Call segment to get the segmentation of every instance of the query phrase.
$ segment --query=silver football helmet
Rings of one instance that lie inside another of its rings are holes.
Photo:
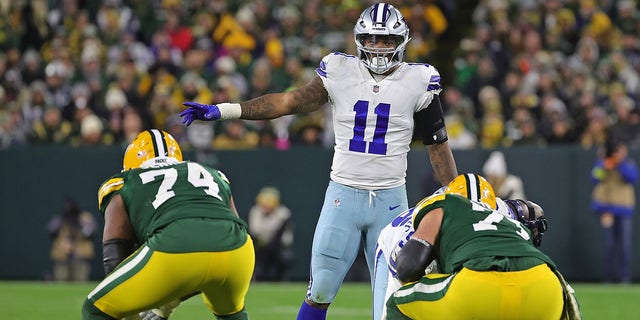
[[[384,3],[378,3],[369,7],[362,12],[355,25],[354,30],[355,41],[359,57],[369,70],[377,74],[383,74],[403,61],[405,52],[406,46],[409,41],[409,28],[402,14],[394,6]],[[364,40],[373,40],[374,44],[378,36],[387,37],[395,41],[396,45],[395,48],[381,48],[367,47]]]

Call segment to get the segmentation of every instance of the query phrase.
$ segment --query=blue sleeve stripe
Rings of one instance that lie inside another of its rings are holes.
[[[421,63],[411,62],[407,62],[408,65],[412,65],[419,66],[429,67],[430,65],[431,64],[425,63]]]
[[[356,56],[340,52],[334,52],[331,54],[336,55],[338,55],[351,58],[357,58]]]
[[[434,84],[429,84],[427,90],[428,91],[437,90],[442,89],[442,86],[438,83]]]
[[[327,74],[326,71],[320,68],[316,68],[316,70],[315,70],[317,74],[325,78],[327,78]]]
[[[438,75],[433,75],[432,77],[431,75],[430,82],[438,82],[438,84],[441,80],[441,77]]]

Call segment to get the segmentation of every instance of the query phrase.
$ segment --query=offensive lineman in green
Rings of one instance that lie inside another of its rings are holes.
[[[173,137],[164,131],[154,129],[140,133],[125,150],[122,172],[107,179],[99,188],[98,201],[100,212],[104,214],[103,251],[104,265],[107,276],[87,297],[82,307],[82,319],[119,319],[136,315],[140,312],[169,304],[175,307],[175,302],[201,291],[206,305],[218,319],[249,319],[245,309],[245,298],[253,273],[255,261],[253,243],[247,232],[246,223],[238,217],[227,178],[219,171],[194,162],[182,161],[182,154],[178,144]]]
[[[412,237],[397,254],[397,276],[405,284],[388,299],[386,320],[405,319],[560,319],[563,312],[564,300],[562,279],[554,271],[556,267],[552,260],[533,245],[537,235],[518,221],[505,217],[497,212],[495,195],[491,186],[483,177],[473,174],[463,174],[451,181],[444,194],[427,197],[416,205],[413,215],[413,224],[416,230]],[[425,269],[435,258],[439,274],[424,275]]]

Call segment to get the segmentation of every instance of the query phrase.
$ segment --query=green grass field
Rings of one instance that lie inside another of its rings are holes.
[[[80,308],[86,294],[93,289],[95,283],[70,284],[35,282],[0,282],[0,320],[30,320],[37,319],[60,320],[80,319]],[[573,284],[580,302],[585,319],[638,319],[640,295],[640,285]],[[252,319],[263,320],[272,320],[295,319],[297,311],[306,290],[306,283],[253,283],[247,298],[247,309]],[[328,318],[332,320],[368,320],[370,316],[370,286],[366,283],[346,283],[341,289],[336,300],[329,311]],[[178,307],[171,319],[178,320],[213,319],[207,311],[199,298],[194,297]],[[545,306],[530,306],[537,308]]]

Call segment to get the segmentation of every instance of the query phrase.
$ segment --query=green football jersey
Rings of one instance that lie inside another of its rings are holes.
[[[167,252],[221,251],[238,248],[247,240],[247,224],[230,209],[231,191],[228,180],[220,171],[192,162],[181,162],[171,165],[147,168],[138,168],[122,172],[111,177],[102,184],[98,193],[99,210],[103,215],[110,200],[117,194],[121,195],[139,243],[146,242],[151,248]]]
[[[419,210],[414,213],[414,228],[418,226],[423,217],[430,211],[437,208],[441,208],[445,211],[435,247],[437,254],[438,271],[442,273],[452,273],[464,267],[479,271],[489,270],[512,271],[523,270],[545,262],[554,270],[555,265],[550,258],[534,246],[531,239],[531,232],[520,222],[507,217],[478,203],[457,195],[445,194],[425,199],[425,203],[420,203],[416,206]]]

